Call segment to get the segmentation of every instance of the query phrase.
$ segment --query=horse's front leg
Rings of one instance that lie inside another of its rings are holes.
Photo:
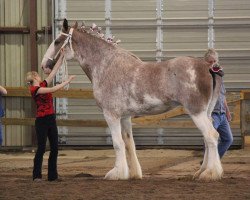
[[[108,112],[104,112],[104,116],[110,129],[113,143],[113,146],[115,151],[116,159],[114,168],[107,173],[105,177],[105,179],[112,180],[125,180],[129,179],[129,171],[126,158],[125,149],[125,145],[123,139],[122,140],[121,129],[120,118],[115,116]]]
[[[203,161],[202,159],[201,163],[202,161],[200,169],[195,173],[193,178],[195,179],[199,177],[202,172],[206,170],[208,162],[208,147],[206,141],[207,140],[204,140],[205,146],[205,151]]]

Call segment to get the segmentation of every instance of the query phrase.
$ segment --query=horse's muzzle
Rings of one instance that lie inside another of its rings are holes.
[[[46,67],[51,69],[52,70],[56,63],[56,60],[55,59],[51,60],[49,59],[46,64]]]

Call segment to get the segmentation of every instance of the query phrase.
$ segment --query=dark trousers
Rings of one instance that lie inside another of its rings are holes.
[[[48,116],[36,118],[35,124],[37,140],[38,147],[35,156],[34,160],[33,175],[33,180],[37,178],[42,178],[42,168],[43,156],[45,152],[46,148],[46,144],[47,138],[48,137],[50,145],[50,152],[48,162],[48,181],[52,181],[58,178],[57,167],[58,145],[58,132],[55,117],[55,115],[48,115]]]

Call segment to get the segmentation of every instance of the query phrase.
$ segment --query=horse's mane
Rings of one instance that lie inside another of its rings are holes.
[[[102,39],[104,41],[109,44],[116,45],[122,41],[118,39],[115,42],[114,38],[116,37],[111,35],[111,36],[107,38],[105,38],[105,34],[104,34],[101,32],[102,28],[97,26],[94,22],[91,27],[86,27],[83,22],[82,26],[77,28],[78,31],[81,32],[86,33],[88,35],[92,36],[96,38]]]
[[[101,28],[97,26],[95,25],[97,24],[92,24],[92,26],[91,27],[87,27],[84,25],[80,26],[82,27],[77,27],[76,30],[81,34],[85,34],[85,36],[87,36],[91,39],[102,41],[102,42],[108,44],[106,45],[110,45],[115,48],[118,48],[118,46],[117,46],[121,41],[120,39],[114,40],[115,36],[110,36],[112,37],[105,38],[103,33],[101,32]],[[130,56],[131,56],[138,60],[142,60],[141,59],[131,52],[125,49],[121,48],[119,48],[119,49]]]

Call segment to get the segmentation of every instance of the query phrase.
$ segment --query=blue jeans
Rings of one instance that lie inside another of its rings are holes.
[[[2,136],[2,130],[1,117],[0,119],[0,147],[2,144],[2,139],[3,141]]]
[[[220,139],[218,145],[218,152],[221,159],[225,153],[229,148],[233,142],[233,137],[231,129],[225,113],[220,114],[214,113],[212,113],[213,123],[214,128],[218,131]]]

